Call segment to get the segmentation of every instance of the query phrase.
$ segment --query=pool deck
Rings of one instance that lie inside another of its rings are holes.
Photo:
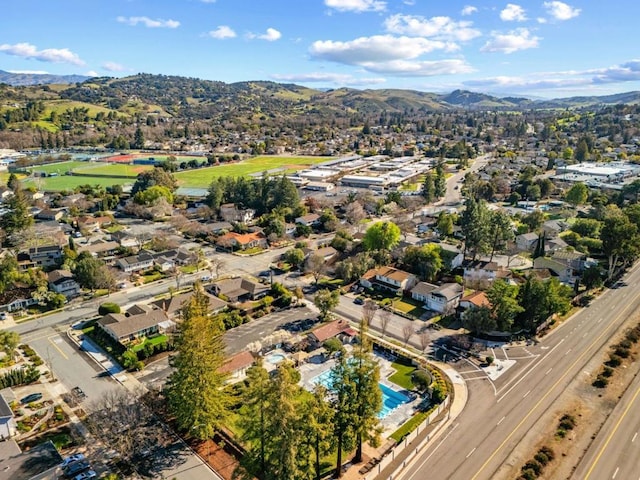
[[[380,424],[383,428],[383,437],[390,434],[412,417],[416,410],[422,399],[413,393],[405,390],[388,380],[388,377],[395,373],[395,369],[391,368],[391,361],[374,353],[374,357],[380,366],[380,383],[388,387],[392,390],[403,393],[412,400],[399,406],[386,416],[380,420]],[[301,376],[301,383],[303,387],[309,390],[313,390],[314,384],[313,379],[322,374],[328,371],[335,366],[335,359],[325,360],[323,356],[317,355],[310,358],[308,362],[300,366],[299,369]]]

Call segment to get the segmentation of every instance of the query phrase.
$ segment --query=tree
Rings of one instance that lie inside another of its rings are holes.
[[[391,313],[390,311],[386,309],[382,309],[379,314],[380,324],[380,330],[383,337],[386,333],[389,323],[391,319]]]
[[[322,384],[317,384],[312,392],[313,396],[304,404],[301,419],[301,425],[303,426],[302,437],[313,453],[314,459],[314,468],[315,480],[321,480],[321,459],[332,451],[333,443],[333,438],[331,428],[333,421],[334,413],[328,401],[327,403],[328,391]]]
[[[120,313],[121,311],[120,307],[118,304],[111,302],[105,302],[100,305],[98,311],[99,315],[103,315],[102,316],[106,315],[110,313]]]
[[[155,185],[143,190],[141,190],[136,193],[133,198],[135,203],[148,206],[156,204],[160,198],[164,198],[169,204],[173,203],[174,197],[170,189],[164,186]]]
[[[441,211],[438,216],[436,227],[438,232],[441,237],[447,237],[452,235],[453,231],[455,215],[449,213],[444,211]]]
[[[565,195],[565,200],[571,204],[575,206],[581,205],[587,202],[588,196],[588,189],[586,185],[580,182],[577,182],[569,189]]]
[[[444,161],[438,161],[435,169],[436,175],[434,181],[434,195],[438,200],[446,195],[446,177],[444,169]]]
[[[582,138],[578,143],[575,152],[575,160],[581,163],[589,160],[589,147],[587,142],[585,138]]]
[[[432,203],[435,199],[435,182],[433,174],[430,172],[425,173],[425,179],[423,183],[422,193],[423,199],[424,197],[426,203]]]
[[[470,252],[473,260],[480,254],[489,252],[491,235],[490,226],[490,214],[485,201],[481,200],[476,201],[471,195],[465,202],[465,209],[462,216],[461,221],[462,232],[465,239],[464,251],[466,256],[467,252]]]
[[[640,238],[638,234],[638,227],[630,221],[628,217],[618,209],[609,213],[605,219],[600,234],[603,252],[608,257],[608,265],[607,280],[613,278],[615,272],[619,265],[625,266],[638,256],[640,249]]]
[[[314,305],[320,310],[321,318],[326,321],[329,317],[330,311],[336,307],[339,303],[340,298],[340,294],[338,290],[331,291],[327,289],[319,290],[314,298]]]
[[[367,216],[362,205],[359,201],[354,201],[347,204],[345,208],[345,216],[348,222],[353,226],[356,226],[359,230],[360,226],[360,222]]]
[[[263,472],[258,474],[258,479],[264,480],[267,466],[266,452],[268,439],[267,432],[267,419],[268,391],[270,380],[268,372],[263,367],[259,360],[258,363],[247,370],[247,378],[241,394],[242,404],[242,414],[239,421],[244,433],[242,440],[251,444],[251,448],[243,458],[242,462],[245,469],[252,471]]]
[[[495,280],[490,288],[487,290],[486,295],[491,305],[490,308],[492,316],[495,317],[497,329],[501,331],[510,331],[516,317],[523,309],[518,302],[518,287],[507,283],[503,280]]]
[[[4,231],[8,239],[13,243],[17,242],[16,237],[34,224],[34,219],[30,214],[28,201],[23,191],[19,187],[8,200],[6,205],[7,211],[4,215],[0,217],[0,226]]]
[[[337,358],[336,365],[331,369],[329,389],[332,393],[331,404],[334,414],[332,425],[336,448],[336,458],[335,477],[342,478],[342,457],[343,451],[351,451],[355,445],[356,438],[353,426],[356,419],[354,417],[353,400],[356,396],[356,387],[351,374],[352,365],[349,361],[351,357],[346,355],[342,355]]]
[[[411,325],[405,325],[403,328],[402,333],[402,337],[406,348],[411,337],[416,333],[414,329]]]
[[[406,248],[402,258],[402,262],[406,267],[410,271],[417,274],[422,281],[433,281],[438,273],[443,267],[443,262],[441,256],[441,250],[439,245],[435,243],[429,243],[421,246],[410,246]]]
[[[151,187],[156,186],[166,187],[173,193],[177,188],[177,182],[174,176],[170,173],[159,167],[154,167],[152,170],[143,172],[138,175],[130,193],[134,196],[140,191],[143,191]]]
[[[592,265],[584,270],[581,277],[581,281],[585,286],[588,290],[601,287],[603,285],[602,272],[601,268],[596,265]]]
[[[326,270],[326,264],[325,260],[323,256],[316,253],[311,253],[307,258],[305,265],[305,271],[313,275],[315,284],[317,285],[320,278]]]
[[[226,377],[220,370],[225,363],[223,327],[220,321],[209,317],[208,312],[209,300],[200,284],[196,284],[192,296],[182,308],[182,319],[175,345],[177,354],[171,358],[171,364],[175,369],[168,380],[166,391],[168,405],[180,429],[193,433],[200,439],[210,438],[216,429],[221,428],[228,417],[229,400],[226,392],[223,388]]]
[[[395,223],[386,221],[384,222],[378,222],[368,228],[364,236],[363,241],[364,248],[367,250],[390,250],[399,243],[401,235],[400,228]]]
[[[132,147],[136,149],[140,149],[144,148],[145,144],[144,134],[140,126],[138,126],[134,134],[134,141],[132,145]]]
[[[541,228],[545,218],[544,213],[540,210],[534,210],[522,218],[522,223],[528,227],[529,231],[536,231]]]
[[[297,268],[301,266],[304,262],[305,254],[303,250],[299,248],[294,248],[284,253],[284,261],[290,264],[293,268]]]
[[[14,352],[18,345],[20,341],[20,337],[18,333],[12,331],[4,330],[0,330],[0,348],[9,358],[13,357]]]
[[[473,307],[463,313],[462,322],[464,328],[470,331],[474,336],[484,332],[494,331],[496,328],[496,321],[490,309],[484,305],[480,307]]]
[[[15,173],[11,172],[9,176],[7,182],[7,187],[13,191],[14,191],[20,187],[20,183],[18,178]]]
[[[74,272],[75,278],[79,285],[92,291],[99,289],[112,289],[115,285],[115,280],[111,272],[101,259],[93,257],[89,252],[83,252],[77,257]]]
[[[490,213],[491,250],[490,261],[493,260],[494,253],[504,251],[509,243],[514,240],[514,232],[511,219],[505,211],[501,210],[497,210]]]

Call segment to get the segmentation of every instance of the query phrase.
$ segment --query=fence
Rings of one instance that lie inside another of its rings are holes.
[[[411,446],[412,443],[424,429],[430,425],[438,416],[448,408],[451,396],[447,396],[443,402],[413,431],[384,456],[381,461],[370,470],[367,474],[362,477],[362,480],[373,480],[388,466],[393,462],[398,454]],[[379,479],[382,480],[393,480],[406,465],[420,452],[433,436],[445,422],[441,422],[439,426],[418,445],[415,448],[387,479]]]

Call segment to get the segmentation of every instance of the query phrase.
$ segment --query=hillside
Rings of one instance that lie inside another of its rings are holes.
[[[70,84],[83,82],[91,78],[91,77],[79,75],[56,75],[48,74],[26,73],[13,73],[0,70],[0,82],[8,85],[15,86],[47,85],[50,84]]]

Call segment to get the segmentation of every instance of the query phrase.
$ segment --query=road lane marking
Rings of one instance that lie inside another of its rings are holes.
[[[640,393],[640,386],[636,391],[634,395],[622,414],[615,425],[614,428],[608,437],[598,453],[591,466],[587,472],[584,480],[588,479],[604,452],[611,440],[617,431],[620,425],[629,411],[633,405],[636,399]],[[615,479],[615,473],[614,476]]]
[[[615,479],[619,471],[619,467],[617,467],[612,477],[612,479]]]
[[[68,358],[66,354],[58,347],[55,342],[50,339],[58,336],[57,335],[55,336],[47,337],[47,339],[60,354],[67,360],[68,360]]]
[[[506,416],[503,416],[500,420],[499,422],[498,420],[497,426],[499,425],[505,420]]]
[[[476,448],[475,446],[467,455],[466,458],[468,458],[475,452]]]
[[[547,371],[546,373],[545,371],[545,376],[547,375],[552,371],[553,367],[549,368]]]
[[[421,470],[423,465],[428,462],[438,449],[447,439],[454,431],[459,425],[457,422],[445,436],[432,451],[424,460],[424,461],[416,471],[416,473],[410,477],[409,478],[408,480],[410,480],[414,478],[416,474],[421,474]]]
[[[569,354],[571,351],[571,349],[570,349],[566,351],[565,356]]]
[[[637,432],[636,432],[633,437],[631,441],[633,443],[635,440],[638,434]]]
[[[531,392],[531,390],[527,391],[523,396],[523,398],[527,397]]]
[[[614,325],[620,318],[624,316],[634,302],[629,302],[625,308],[615,318],[583,351],[547,391],[533,406],[529,411],[513,429],[510,433],[493,452],[481,466],[470,480],[476,480],[482,472],[494,458],[504,447],[521,427],[554,390],[565,378],[590,350],[594,346],[607,334],[610,327]],[[560,341],[556,346],[560,345]],[[640,388],[636,393],[640,392]],[[519,381],[522,381],[523,376]]]

